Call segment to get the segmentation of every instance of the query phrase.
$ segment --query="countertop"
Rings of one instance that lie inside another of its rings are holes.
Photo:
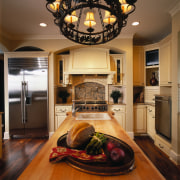
[[[112,114],[110,112],[111,120],[89,120],[88,122],[94,126],[96,131],[111,135],[120,139],[130,145],[134,152],[135,156],[135,169],[127,174],[123,175],[113,176],[103,176],[93,175],[86,173],[80,171],[70,166],[65,162],[60,162],[55,164],[49,163],[49,155],[53,147],[56,147],[56,144],[59,137],[67,132],[72,126],[74,124],[78,122],[72,115],[70,112],[64,122],[60,126],[50,139],[47,142],[36,156],[24,171],[18,179],[32,179],[40,179],[47,180],[45,179],[76,180],[120,180],[118,179],[125,180],[141,180],[148,179],[159,180],[164,179],[163,177],[156,168],[151,162],[145,155],[133,140],[129,137],[125,131],[118,123]]]

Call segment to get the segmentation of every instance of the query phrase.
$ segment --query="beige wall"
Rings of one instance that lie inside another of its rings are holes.
[[[172,18],[172,81],[173,79],[172,88],[172,128],[172,151],[171,158],[172,158],[177,162],[180,164],[180,124],[180,118],[178,118],[178,81],[180,82],[180,79],[178,80],[178,74],[179,68],[178,70],[178,65],[180,62],[179,60],[178,62],[178,34],[180,30],[180,12],[179,10]],[[179,156],[179,161],[178,159]]]
[[[76,48],[83,47],[83,46],[70,41],[71,40],[61,39],[53,39],[55,40],[50,39],[48,40],[35,40],[13,41],[7,41],[6,45],[10,51],[12,51],[20,47],[27,46],[33,46],[38,47],[46,51],[46,52],[50,52],[49,59],[49,112],[49,132],[52,133],[54,132],[54,74],[53,76],[54,69],[53,71],[54,63],[54,55],[58,52],[62,51],[64,49],[72,49]],[[126,121],[126,131],[130,133],[130,135],[133,135],[133,43],[132,38],[122,38],[120,39],[116,39],[107,43],[104,45],[99,45],[95,47],[99,47],[106,48],[116,50],[123,52],[125,54],[126,62],[126,94],[127,94],[126,99],[127,108]]]

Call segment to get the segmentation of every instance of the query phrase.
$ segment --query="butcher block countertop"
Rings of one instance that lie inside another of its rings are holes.
[[[67,132],[71,128],[74,123],[80,122],[74,118],[76,117],[72,117],[71,113],[68,113],[68,116],[53,135],[44,146],[20,176],[19,179],[25,180],[29,179],[34,180],[34,179],[39,180],[48,180],[50,179],[55,180],[55,179],[66,180],[120,180],[118,179],[125,180],[146,180],[144,179],[153,180],[160,180],[164,178],[156,168],[151,162],[145,155],[134,141],[130,138],[122,127],[118,123],[110,112],[111,120],[88,120],[88,122],[94,126],[96,132],[101,132],[118,138],[125,142],[133,149],[135,157],[135,169],[128,173],[123,175],[107,176],[94,175],[83,172],[78,170],[74,168],[69,165],[64,161],[54,164],[49,162],[49,156],[52,148],[57,146],[57,142],[58,138]],[[82,120],[79,121],[82,122]]]

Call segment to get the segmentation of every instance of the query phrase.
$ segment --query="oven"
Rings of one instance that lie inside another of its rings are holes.
[[[170,96],[166,96],[156,95],[155,98],[155,125],[156,133],[162,136],[166,139],[170,141],[171,141],[171,98]]]

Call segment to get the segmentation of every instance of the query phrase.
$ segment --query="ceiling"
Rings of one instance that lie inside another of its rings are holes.
[[[65,38],[60,34],[59,29],[54,23],[52,15],[47,10],[45,6],[46,4],[46,0],[0,0],[1,9],[2,13],[0,22],[1,30],[2,34],[8,37],[8,38],[17,40],[22,39],[34,39],[38,38],[43,39],[54,39]],[[136,4],[136,8],[135,12],[128,17],[128,21],[127,26],[122,29],[120,37],[134,36],[134,44],[139,45],[143,45],[157,42],[165,37],[171,33],[171,16],[169,12],[180,2],[180,0],[137,0]],[[141,25],[134,27],[130,24],[134,21],[139,21]],[[46,28],[43,28],[38,25],[42,22],[49,24]]]

